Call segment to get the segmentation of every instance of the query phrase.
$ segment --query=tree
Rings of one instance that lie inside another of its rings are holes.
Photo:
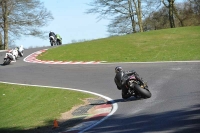
[[[108,31],[115,34],[122,34],[137,32],[136,25],[139,27],[139,31],[142,32],[143,32],[142,13],[141,0],[96,0],[88,4],[92,7],[92,8],[87,11],[86,13],[95,13],[99,14],[98,18],[102,19],[103,18],[107,18],[108,16],[113,18],[111,22],[112,23],[107,26],[109,26],[109,30]]]
[[[118,15],[120,16],[115,17],[108,26],[108,30],[107,30],[110,34],[111,36],[120,35],[132,33],[135,33],[136,31],[135,26],[135,22],[134,18],[133,20],[130,20],[130,18],[128,18],[122,15]]]
[[[195,26],[200,25],[200,0],[187,0],[189,1],[181,2],[174,4],[174,22],[176,26],[176,27],[191,26]],[[154,10],[154,12],[150,13],[150,15],[144,19],[144,25],[147,30],[155,30],[159,29],[170,28],[171,27],[169,21],[169,9],[167,8],[163,5],[159,10]]]
[[[200,0],[189,0],[187,1],[186,1],[182,3],[175,4],[175,5],[173,6],[177,8],[174,8],[175,18],[176,16],[175,20],[177,18],[179,22],[178,21],[178,25],[184,27],[182,26],[186,26],[199,25],[200,23]]]
[[[189,3],[191,3],[191,8],[193,9],[194,15],[197,21],[197,24],[195,25],[200,25],[200,0],[188,0]]]
[[[145,30],[157,30],[171,27],[169,26],[168,11],[165,7],[163,7],[158,10],[158,11],[150,13],[148,17],[145,18],[144,23],[143,21],[145,28],[146,26]]]
[[[174,4],[175,0],[167,0],[168,4],[164,2],[166,1],[162,0],[161,0],[162,2],[165,6],[166,7],[168,8],[169,12],[169,18],[170,26],[171,28],[175,28],[174,15],[174,11],[175,9]]]
[[[140,32],[143,32],[143,28],[142,17],[142,13],[141,0],[133,0],[134,6],[135,7],[138,20],[138,24],[140,28]]]
[[[2,35],[0,31],[0,50],[4,49],[3,48]]]
[[[47,10],[39,0],[0,0],[0,13],[1,17],[0,24],[3,31],[4,45],[4,49],[8,49],[9,39],[9,35],[11,35],[19,38],[23,35],[33,36],[42,38],[44,35],[44,31],[41,30],[37,27],[42,27],[47,25],[49,21],[53,19],[52,14],[48,11]]]

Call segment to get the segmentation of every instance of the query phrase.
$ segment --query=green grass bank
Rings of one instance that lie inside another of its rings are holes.
[[[67,112],[73,107],[84,103],[82,100],[86,98],[93,98],[96,96],[89,94],[75,91],[69,90],[50,88],[39,87],[27,86],[15,85],[0,83],[0,104],[1,102],[0,111],[0,132],[6,132],[22,131],[24,130],[47,126],[53,126],[53,120],[61,117],[61,113]]]
[[[167,29],[151,31],[141,33],[131,34],[120,36],[111,37],[89,41],[84,42],[65,45],[58,47],[53,48],[44,53],[37,58],[43,60],[66,61],[96,61],[119,62],[137,62],[160,61],[183,61],[200,60],[200,56],[199,52],[200,48],[200,26],[194,26],[192,27],[187,27]]]

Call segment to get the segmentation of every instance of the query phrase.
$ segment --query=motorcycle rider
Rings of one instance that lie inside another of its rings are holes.
[[[9,54],[12,58],[12,62],[16,62],[16,60],[18,56],[18,52],[16,48],[11,50],[7,53],[6,52],[6,57],[5,55],[4,59],[7,58],[7,57]]]
[[[55,42],[56,38],[56,34],[52,31],[50,31],[49,36],[50,39],[51,35],[54,39]]]
[[[141,84],[144,84],[143,80],[142,80],[136,72],[136,71],[133,70],[129,71],[123,71],[122,67],[121,66],[117,66],[115,69],[115,73],[116,73],[114,80],[116,85],[119,90],[122,90],[122,98],[125,99],[126,99],[132,96],[128,91],[128,90],[125,84],[122,84],[122,81],[119,81],[118,74],[121,72],[123,72],[123,79],[126,80],[129,76],[134,75],[139,82],[141,82]],[[137,97],[137,94],[133,95]]]
[[[50,37],[51,36],[55,37],[57,35],[52,31],[50,31],[49,36]]]
[[[59,40],[61,44],[60,45],[62,44],[62,39],[61,36],[59,34],[56,34],[56,38],[57,38],[57,40]],[[59,43],[57,42],[57,43]],[[59,45],[57,44],[57,45]]]
[[[23,57],[23,52],[24,50],[23,45],[20,45],[20,47],[17,47],[18,51],[18,55],[21,57]]]

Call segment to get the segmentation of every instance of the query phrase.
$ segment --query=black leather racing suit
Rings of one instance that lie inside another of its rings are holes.
[[[56,36],[54,32],[50,32],[49,34],[49,38],[51,36]]]
[[[49,34],[49,38],[51,36],[53,36],[56,41],[56,36],[54,32],[50,32]]]
[[[124,86],[126,85],[122,83],[122,80],[127,80],[127,79],[129,76],[134,75],[138,81],[139,80],[142,84],[143,82],[137,73],[133,70],[130,71],[123,71],[122,74],[123,72],[123,76],[124,77],[120,78],[121,77],[120,73],[116,73],[114,80],[116,85],[119,90],[122,90],[122,98],[125,99],[126,99],[132,96],[129,92],[128,94],[128,90],[126,86]]]

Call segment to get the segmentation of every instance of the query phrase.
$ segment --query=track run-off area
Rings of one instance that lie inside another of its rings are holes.
[[[60,64],[54,63],[55,64],[47,63],[32,63],[23,61],[25,58],[34,53],[44,49],[38,48],[32,49],[25,50],[24,57],[17,60],[16,62],[6,66],[0,65],[0,81],[13,83],[55,87],[66,88],[72,88],[88,92],[92,92],[107,98],[113,102],[116,107],[110,116],[97,124],[83,131],[89,133],[100,133],[104,132],[117,133],[164,133],[168,132],[185,133],[189,132],[196,133],[200,133],[200,62],[198,61],[157,62],[139,63],[83,63],[85,64],[77,63]],[[152,93],[152,97],[148,99],[137,99],[133,97],[127,100],[123,100],[121,97],[121,91],[118,90],[114,82],[114,75],[115,77],[114,68],[117,66],[122,66],[126,70],[130,70],[134,69],[144,80],[148,82],[149,89]],[[6,52],[1,52],[0,55],[3,64],[3,58]]]

